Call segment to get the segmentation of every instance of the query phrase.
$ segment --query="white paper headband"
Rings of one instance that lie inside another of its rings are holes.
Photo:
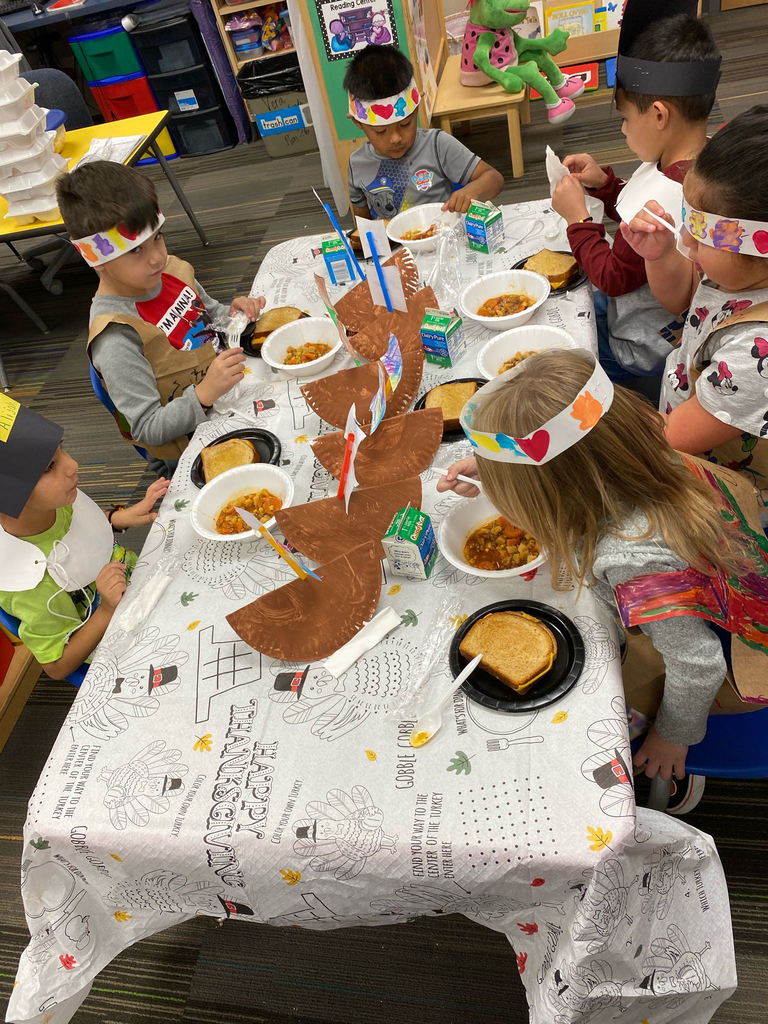
[[[463,408],[460,419],[463,430],[479,456],[493,461],[533,465],[543,465],[571,447],[588,434],[611,406],[614,393],[613,385],[596,359],[593,373],[572,403],[540,427],[523,437],[514,437],[501,433],[489,433],[475,429],[472,424],[481,403],[490,394],[527,368],[524,361],[481,388]],[[581,355],[593,355],[580,350],[571,350]],[[530,386],[535,387],[533,379]]]
[[[73,240],[73,244],[85,261],[92,266],[100,266],[138,247],[154,235],[161,227],[165,221],[164,215],[159,210],[156,224],[138,233],[129,231],[125,225],[119,224],[112,228],[77,240]]]
[[[356,98],[349,94],[349,113],[352,118],[361,123],[376,126],[383,126],[399,122],[411,115],[416,109],[420,102],[420,94],[413,77],[407,88],[400,93],[383,99],[369,101]]]
[[[768,257],[768,222],[741,220],[700,211],[690,206],[684,199],[682,209],[682,220],[684,227],[697,241],[714,248],[722,249],[741,254],[763,257]]]

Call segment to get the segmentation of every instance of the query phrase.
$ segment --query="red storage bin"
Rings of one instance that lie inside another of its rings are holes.
[[[147,78],[142,72],[129,75],[116,77],[89,84],[97,104],[106,121],[119,120],[159,110],[153,91]]]

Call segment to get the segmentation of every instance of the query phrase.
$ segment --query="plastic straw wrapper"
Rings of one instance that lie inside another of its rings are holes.
[[[217,354],[229,348],[237,347],[241,335],[251,321],[243,311],[239,311],[232,316],[220,316],[213,321],[213,326],[217,333],[217,338],[213,343]]]
[[[412,669],[406,692],[399,697],[388,710],[388,713],[403,719],[416,719],[429,694],[431,677],[439,663],[447,660],[449,647],[457,628],[456,624],[461,615],[459,598],[449,593],[436,608],[431,622],[423,638],[415,664]]]

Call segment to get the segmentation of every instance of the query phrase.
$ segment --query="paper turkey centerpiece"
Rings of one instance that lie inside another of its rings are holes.
[[[402,480],[421,473],[428,467],[442,440],[443,428],[443,416],[441,408],[432,408],[409,413],[383,420],[373,435],[360,443],[355,462],[355,473],[359,487],[370,487]],[[315,457],[334,478],[340,478],[346,444],[343,432],[318,437],[312,444]]]
[[[274,659],[286,661],[311,662],[327,658],[355,636],[372,617],[378,604],[382,582],[381,559],[376,543],[368,542],[353,548],[320,566],[316,571],[322,579],[297,579],[278,588],[227,616],[227,621],[242,640],[254,649]]]
[[[344,503],[335,496],[279,510],[276,514],[277,525],[288,542],[303,555],[317,562],[340,556],[362,541],[374,541],[379,559],[385,557],[381,541],[395,513],[409,504],[416,508],[420,507],[422,493],[421,482],[417,476],[396,483],[358,489],[351,495],[348,514],[344,508]]]
[[[345,326],[349,334],[355,334],[372,322],[385,311],[385,307],[374,305],[367,281],[358,284],[350,290],[335,303],[334,308],[340,320]],[[407,301],[419,291],[419,276],[417,264],[409,250],[401,249],[390,258],[383,263],[383,267],[396,266],[400,273],[404,295]]]
[[[354,342],[356,351],[364,358],[370,360],[379,359],[386,352],[390,333],[397,337],[402,353],[412,351],[423,360],[424,354],[421,338],[420,330],[427,308],[438,308],[437,299],[432,287],[424,287],[407,300],[408,312],[395,311],[391,313],[383,313],[361,331],[356,334]]]
[[[326,422],[340,429],[344,429],[351,404],[355,404],[358,423],[362,426],[370,424],[372,416],[370,404],[379,387],[378,362],[370,362],[360,366],[340,371],[302,386],[301,391],[309,406]],[[402,351],[403,368],[402,377],[396,389],[387,400],[384,416],[390,418],[405,412],[414,403],[421,383],[424,359],[422,352]]]

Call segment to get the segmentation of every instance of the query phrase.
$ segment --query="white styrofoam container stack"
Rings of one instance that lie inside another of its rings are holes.
[[[66,160],[54,153],[55,132],[46,130],[46,111],[34,102],[36,85],[18,77],[18,68],[21,55],[0,50],[0,193],[8,202],[8,217],[22,224],[59,219],[59,214],[55,194],[55,181],[67,166]]]

